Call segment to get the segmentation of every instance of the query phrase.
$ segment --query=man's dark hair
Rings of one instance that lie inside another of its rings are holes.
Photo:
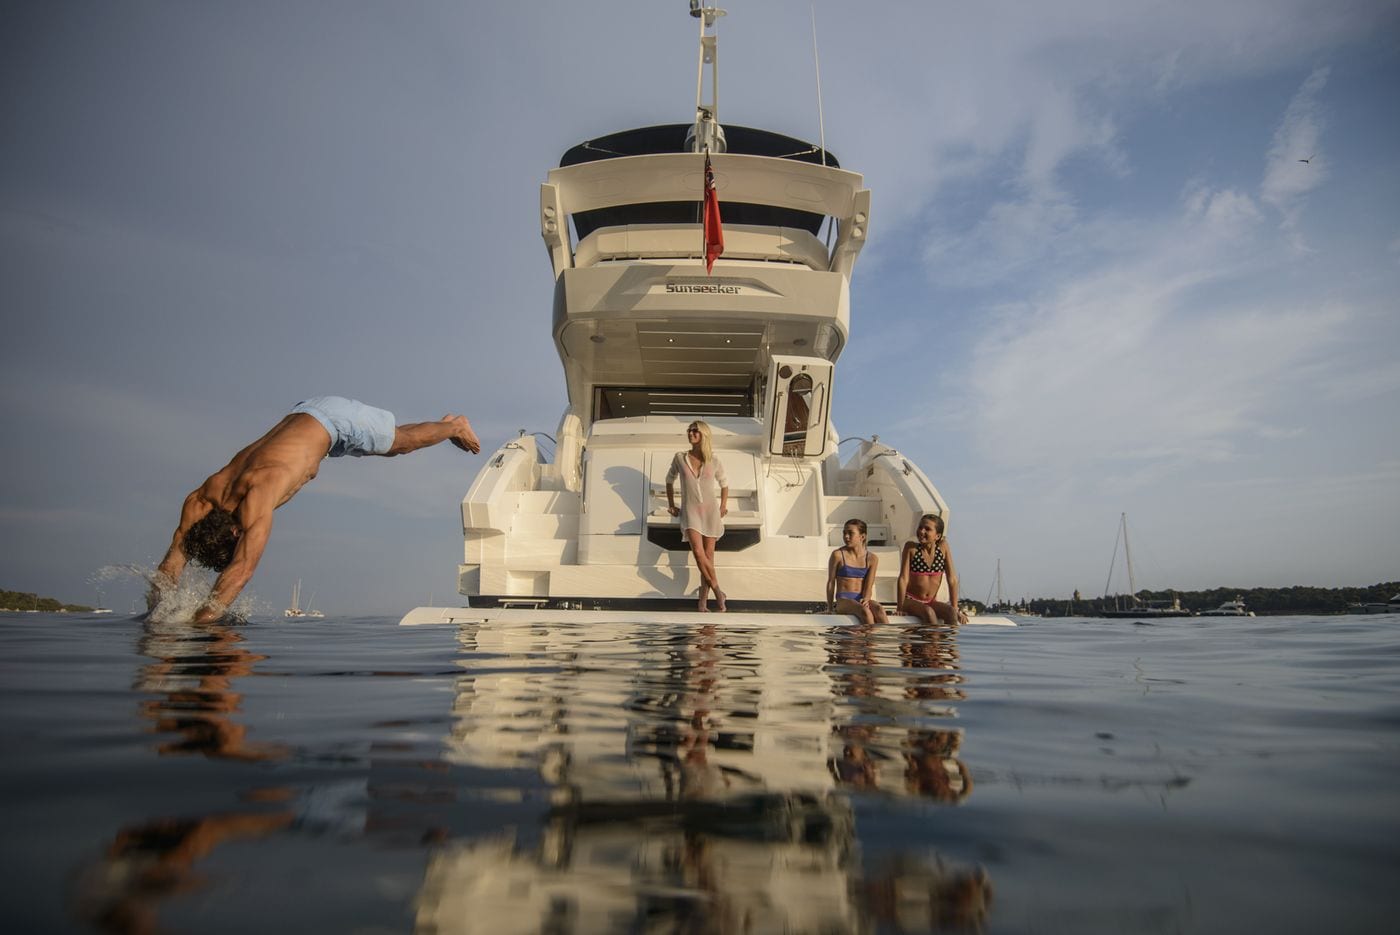
[[[232,561],[237,540],[235,519],[231,513],[215,508],[189,528],[183,539],[183,550],[188,559],[215,571],[222,572]]]

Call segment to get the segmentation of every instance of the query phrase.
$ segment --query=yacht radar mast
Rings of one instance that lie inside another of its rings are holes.
[[[727,15],[726,11],[713,6],[702,6],[703,0],[690,0],[690,15],[700,20],[700,43],[697,72],[696,116],[694,125],[687,135],[687,148],[694,153],[723,153],[728,150],[722,127],[718,124],[717,39],[714,29],[717,18]],[[710,78],[709,101],[704,100],[705,76],[706,66],[709,66]]]

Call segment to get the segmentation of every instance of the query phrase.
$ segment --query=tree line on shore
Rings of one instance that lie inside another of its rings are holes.
[[[64,603],[50,597],[42,597],[34,593],[0,589],[0,610],[15,611],[74,612],[78,613],[90,612],[95,609],[85,605]]]
[[[1164,602],[1169,605],[1174,600],[1179,600],[1181,607],[1198,613],[1215,608],[1225,602],[1239,599],[1256,615],[1321,615],[1346,613],[1350,604],[1384,603],[1400,591],[1400,582],[1385,582],[1366,587],[1326,588],[1299,586],[1283,588],[1259,588],[1225,587],[1194,591],[1183,590],[1139,591],[1135,596],[1142,602]],[[1115,609],[1115,596],[1082,598],[1077,590],[1072,598],[1036,598],[1017,602],[1013,607],[1048,617],[1067,616],[1100,617],[1105,611]],[[1131,601],[1131,596],[1123,595],[1116,599],[1125,609]],[[988,609],[979,601],[966,601],[982,611]]]

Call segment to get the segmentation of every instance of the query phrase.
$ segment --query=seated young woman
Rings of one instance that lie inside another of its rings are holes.
[[[897,605],[900,611],[930,624],[941,622],[951,625],[967,621],[965,613],[958,608],[958,581],[941,517],[926,513],[920,519],[914,540],[907,542],[902,550],[900,571],[897,584]],[[939,586],[946,575],[948,586],[948,603],[937,600]]]
[[[846,522],[843,529],[844,546],[833,551],[830,557],[827,587],[828,612],[853,615],[868,624],[888,622],[884,609],[872,595],[878,567],[878,557],[867,550],[868,525],[861,519],[851,519]]]

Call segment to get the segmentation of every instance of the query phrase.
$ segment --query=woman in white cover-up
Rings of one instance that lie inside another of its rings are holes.
[[[683,535],[689,543],[695,556],[701,579],[699,590],[699,611],[708,611],[708,593],[713,588],[720,612],[726,611],[726,597],[718,583],[714,561],[715,541],[724,534],[723,518],[727,513],[728,486],[723,466],[713,454],[709,425],[701,421],[694,421],[687,427],[690,450],[676,452],[666,479],[668,506],[671,515],[680,516]],[[681,481],[681,504],[678,508],[675,501],[675,483],[678,477]]]

